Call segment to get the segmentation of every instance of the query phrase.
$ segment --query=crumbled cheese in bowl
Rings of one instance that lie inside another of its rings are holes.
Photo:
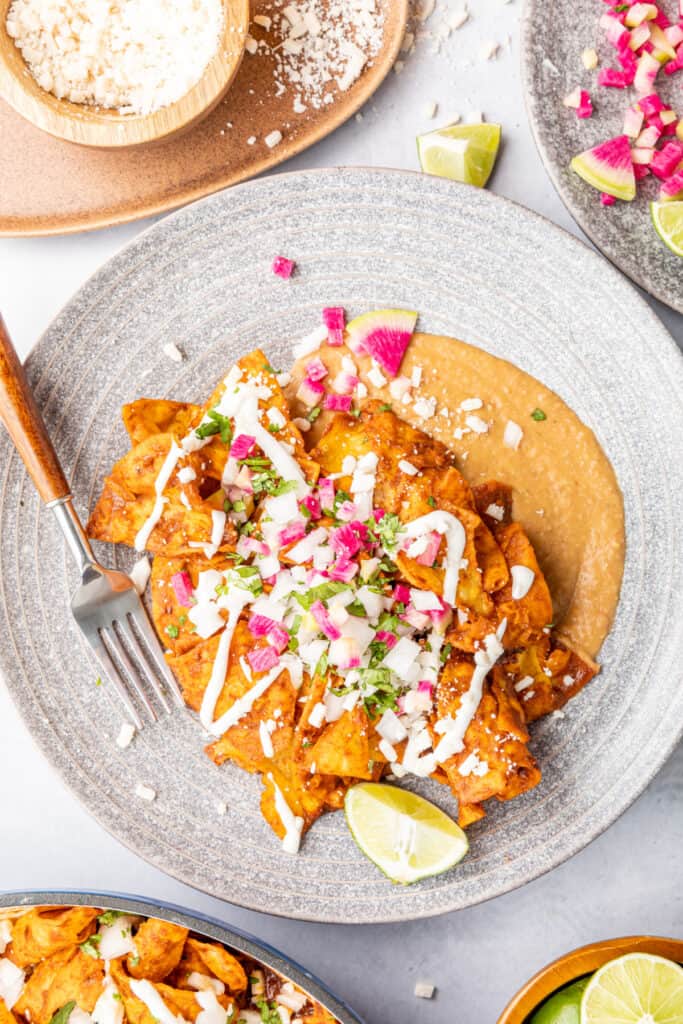
[[[13,0],[7,13],[6,28],[41,88],[71,102],[114,109],[126,114],[149,114],[180,99],[197,83],[218,49],[224,22],[224,8],[220,0],[59,0]]]

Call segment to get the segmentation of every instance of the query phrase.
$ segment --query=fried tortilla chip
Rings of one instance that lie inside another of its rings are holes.
[[[42,907],[28,911],[13,923],[11,941],[6,954],[13,963],[22,968],[45,959],[58,952],[71,949],[83,942],[96,930],[95,921],[100,912],[97,908],[83,907],[70,908]]]
[[[246,990],[248,981],[246,973],[241,963],[222,946],[206,942],[190,937],[185,944],[182,958],[174,974],[176,985],[181,988],[187,984],[187,975],[194,972],[214,977],[224,983],[228,992],[236,997],[240,997]]]
[[[509,654],[501,664],[519,697],[527,721],[531,722],[547,714],[559,710],[589,682],[599,671],[599,666],[586,656],[571,649],[556,634],[550,634],[533,646]]]
[[[128,955],[127,968],[131,976],[136,979],[145,978],[151,981],[162,981],[178,964],[182,956],[185,943],[189,933],[187,928],[165,921],[149,918],[141,924],[135,935],[136,955]]]
[[[80,1009],[88,1013],[92,1011],[103,989],[104,973],[104,962],[87,955],[78,946],[72,946],[54,953],[39,962],[26,982],[23,993],[13,1008],[14,1013],[23,1016],[33,1024],[48,1024],[55,1012],[70,1001],[75,1001]]]

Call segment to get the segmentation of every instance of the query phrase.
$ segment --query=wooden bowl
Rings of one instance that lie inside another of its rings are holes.
[[[559,989],[584,976],[592,973],[611,960],[629,953],[639,952],[658,955],[683,964],[683,940],[646,936],[609,940],[585,946],[569,953],[548,965],[535,975],[510,1001],[499,1018],[497,1024],[525,1024],[529,1016],[551,995]]]
[[[121,114],[117,111],[61,100],[40,87],[28,69],[20,51],[6,30],[6,18],[11,0],[0,0],[0,97],[35,126],[64,140],[86,146],[113,148],[141,145],[165,139],[189,128],[209,113],[225,95],[239,67],[243,55],[249,22],[249,0],[223,0],[225,15],[224,29],[217,52],[194,87],[177,101],[151,114],[143,115]]]

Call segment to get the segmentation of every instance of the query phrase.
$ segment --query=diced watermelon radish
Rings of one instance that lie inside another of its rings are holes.
[[[683,144],[676,141],[668,142],[660,151],[655,153],[650,165],[653,174],[661,179],[665,179],[671,177],[683,159]]]
[[[634,80],[637,69],[637,62],[636,58],[630,49],[620,50],[617,58],[623,69],[627,77],[630,81]]]
[[[363,315],[350,322],[347,327],[347,334],[370,355],[387,375],[393,378],[397,376],[406,350],[412,338],[418,314],[412,311],[385,309],[371,312]]]
[[[265,636],[277,626],[277,622],[266,616],[258,614],[252,614],[248,621],[248,628],[252,636],[259,638]]]
[[[644,117],[642,112],[631,107],[626,110],[624,121],[624,134],[631,138],[637,138],[642,128]]]
[[[282,654],[289,645],[289,634],[286,628],[278,623],[274,627],[267,635],[267,642],[275,649],[278,654]]]
[[[244,434],[240,434],[232,442],[229,455],[238,460],[244,459],[249,456],[255,445],[255,437]]]
[[[395,646],[398,640],[398,638],[396,634],[383,630],[378,630],[374,636],[377,641],[385,643],[389,650]]]
[[[327,576],[332,580],[348,583],[352,580],[358,571],[359,566],[357,562],[347,560],[341,558],[331,566],[327,571]]]
[[[633,168],[636,181],[640,181],[647,177],[650,173],[649,167],[645,165],[638,164],[634,164]]]
[[[650,30],[650,39],[654,48],[653,55],[662,63],[670,59],[675,59],[676,55],[676,51],[673,45],[669,41],[663,30],[657,24],[653,23]]]
[[[576,111],[578,119],[586,119],[591,117],[593,112],[593,107],[591,98],[589,94],[586,90],[580,90],[580,103]]]
[[[190,607],[193,596],[193,586],[189,573],[185,571],[181,571],[172,575],[171,582],[178,603],[183,607]]]
[[[324,403],[324,408],[329,411],[349,412],[352,405],[352,396],[348,395],[330,394],[328,393],[325,398]]]
[[[656,17],[653,20],[654,24],[663,30],[668,28],[671,24],[665,12],[660,8],[658,8]]]
[[[678,120],[677,115],[675,111],[670,109],[665,109],[659,114],[659,118],[661,122],[664,126],[668,126],[673,124]]]
[[[625,24],[631,28],[636,27],[646,20],[656,20],[658,13],[658,9],[655,4],[645,3],[634,3],[626,13]]]
[[[654,148],[648,147],[635,147],[631,152],[631,157],[634,165],[644,165],[649,166],[654,156],[655,152]]]
[[[321,382],[312,380],[305,378],[301,383],[296,393],[296,398],[309,408],[316,406],[320,402],[325,390],[324,386]]]
[[[246,656],[252,669],[258,673],[265,673],[279,663],[279,655],[273,647],[267,646],[250,651]]]
[[[325,477],[320,477],[318,481],[318,493],[322,509],[330,511],[333,509],[335,498],[335,489],[333,479]]]
[[[634,78],[629,76],[629,73],[610,68],[605,68],[600,70],[597,81],[599,86],[624,89],[633,82]]]
[[[683,25],[672,25],[665,30],[665,34],[668,40],[675,49],[683,42]]]
[[[629,201],[635,198],[636,186],[629,142],[627,135],[622,135],[603,143],[574,157],[571,163],[572,169],[589,184],[599,190],[622,200]]]
[[[661,131],[656,126],[652,125],[642,131],[636,140],[636,146],[640,148],[653,148],[661,136]]]
[[[335,377],[331,384],[332,388],[336,393],[345,395],[352,393],[361,381],[357,375],[345,370],[341,370]]]
[[[581,88],[578,86],[563,98],[563,105],[570,108],[577,109],[581,104],[581,96],[582,92]]]
[[[641,25],[633,29],[630,34],[630,38],[629,47],[631,51],[636,52],[648,42],[650,38],[650,26],[648,22],[643,22]]]
[[[665,180],[661,185],[659,197],[660,201],[674,201],[683,200],[683,169]]]
[[[345,310],[341,307],[328,307],[322,310],[323,323],[328,328],[328,343],[332,346],[339,346],[343,344],[343,335],[345,324]]]
[[[291,277],[295,269],[296,265],[295,261],[286,258],[282,256],[276,256],[272,263],[272,270],[275,275],[286,280]]]
[[[646,118],[658,113],[666,108],[666,105],[657,93],[652,93],[638,99],[637,106],[639,110],[641,110]]]
[[[626,39],[626,46],[630,40],[630,35],[628,31],[620,21],[611,14],[603,14],[600,19],[600,25],[605,31],[607,41],[617,49],[620,43]]]
[[[327,609],[321,600],[317,600],[311,605],[310,612],[321,630],[328,639],[333,640],[339,639],[341,635],[339,628],[335,625],[331,618]]]
[[[302,539],[306,534],[306,527],[304,521],[294,522],[289,523],[279,531],[278,536],[279,544],[283,547],[293,544]]]
[[[320,381],[328,375],[328,370],[324,362],[319,357],[315,357],[307,362],[305,365],[305,375],[308,380],[316,382]]]
[[[313,495],[307,495],[302,499],[300,504],[305,508],[312,520],[318,520],[321,516],[321,503],[320,498]],[[332,496],[332,502],[334,499]]]
[[[603,206],[611,206],[615,204],[616,200],[613,196],[603,192],[600,196],[600,201]]]
[[[637,69],[634,80],[634,85],[638,94],[643,96],[648,95],[653,91],[654,83],[661,66],[660,64],[651,54],[644,52],[640,57],[638,61]]]

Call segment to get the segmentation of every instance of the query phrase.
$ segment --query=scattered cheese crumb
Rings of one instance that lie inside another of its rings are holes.
[[[437,102],[432,100],[426,103],[424,109],[424,116],[428,119],[433,119],[436,115],[438,108]]]
[[[582,56],[582,62],[584,67],[588,70],[592,70],[596,69],[599,63],[599,58],[595,49],[591,48],[583,49]]]
[[[497,55],[501,46],[497,41],[490,40],[483,42],[478,53],[481,60],[485,61],[494,59]]]
[[[282,132],[276,129],[269,133],[264,139],[265,144],[269,148],[274,148],[279,145],[282,141],[283,137]]]
[[[116,739],[116,744],[120,749],[124,749],[128,747],[134,738],[136,731],[135,727],[130,723],[124,723],[121,727],[118,735]]]
[[[272,20],[269,16],[263,15],[255,15],[253,19],[254,23],[255,24],[263,28],[267,31],[270,30],[272,24]]]
[[[436,400],[433,396],[429,398],[421,398],[416,401],[413,406],[413,410],[417,416],[423,419],[430,419],[435,415],[436,409]]]
[[[517,451],[523,438],[523,431],[519,424],[511,420],[508,420],[504,429],[503,444],[508,448]]]
[[[378,366],[373,366],[367,374],[368,379],[374,387],[381,388],[386,385],[387,379],[381,371]]]
[[[474,415],[468,415],[465,421],[470,430],[478,434],[483,434],[488,432],[490,426],[486,422],[479,417]]]
[[[494,503],[492,503],[486,508],[485,513],[498,522],[502,522],[504,518],[505,512],[504,507]]]
[[[246,52],[252,55],[256,54],[258,50],[258,41],[254,38],[248,34],[245,41],[245,48]]]
[[[459,406],[459,409],[463,411],[470,412],[478,410],[483,407],[483,401],[479,398],[474,397],[462,401]]]
[[[433,998],[435,991],[435,986],[429,982],[419,981],[415,984],[414,993],[417,998],[429,999]]]
[[[227,812],[227,803],[221,801],[216,804],[216,810],[219,815],[225,815]]]
[[[162,349],[164,353],[168,358],[177,363],[182,363],[184,356],[180,349],[172,342],[168,342],[164,344]]]
[[[155,790],[143,784],[139,783],[135,789],[135,795],[144,800],[150,802],[154,801],[157,795]]]
[[[398,467],[401,471],[407,475],[412,476],[418,475],[419,471],[420,470],[407,460],[401,459],[398,463]]]

